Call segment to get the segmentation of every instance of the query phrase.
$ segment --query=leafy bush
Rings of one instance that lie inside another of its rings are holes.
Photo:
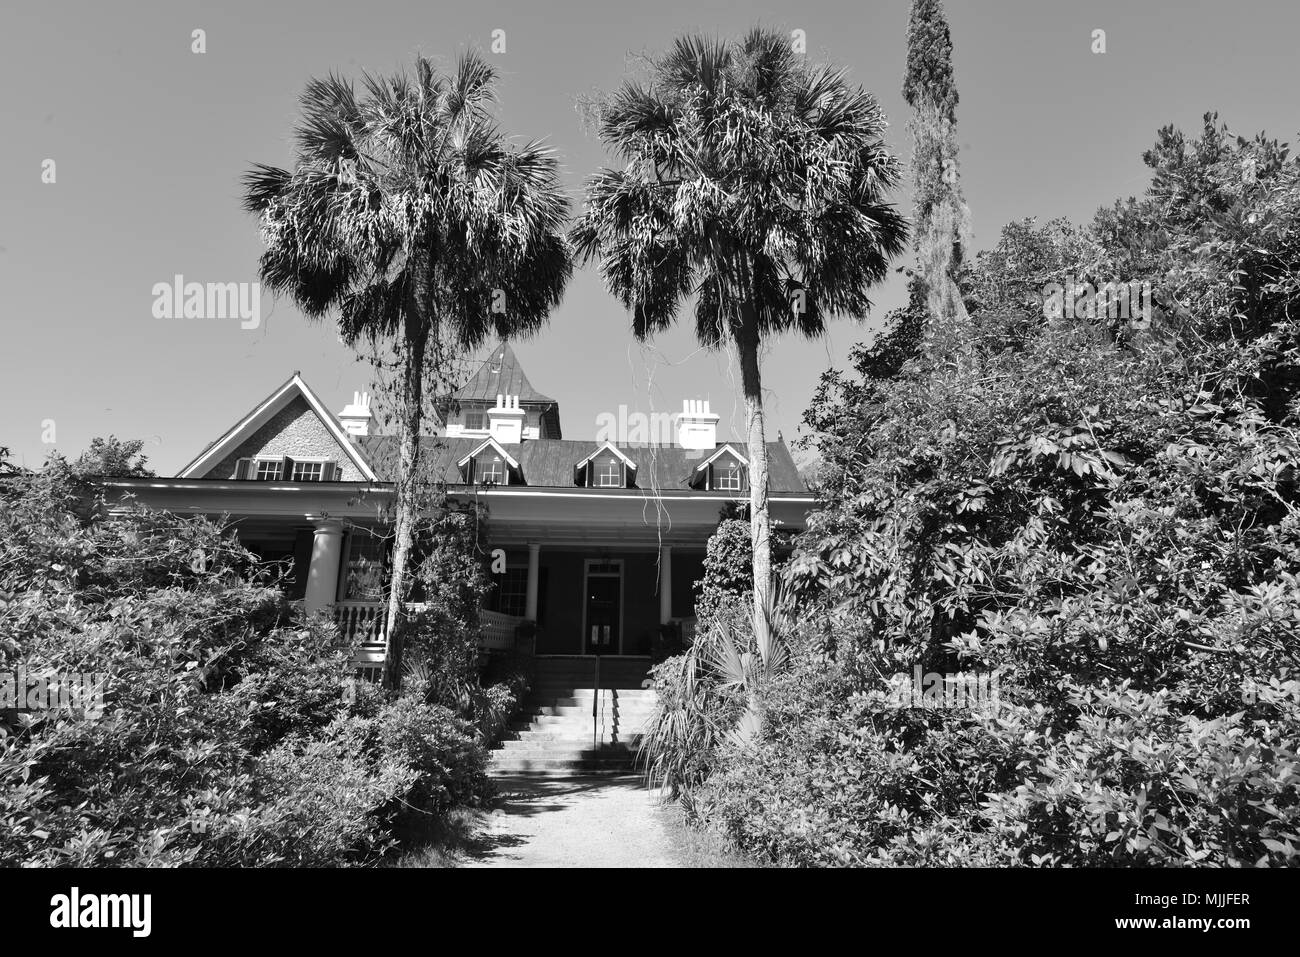
[[[747,519],[724,518],[706,544],[706,555],[704,561],[704,577],[697,583],[698,593],[695,608],[700,627],[706,630],[716,613],[726,608],[741,605],[753,595],[752,546],[750,525]]]
[[[387,850],[412,814],[438,815],[457,802],[477,802],[486,787],[484,749],[468,724],[417,696],[388,700],[376,688],[351,683],[350,653],[325,615],[304,622],[285,602],[262,566],[214,523],[130,507],[112,515],[93,488],[57,457],[41,473],[11,476],[0,484],[0,675],[94,676],[102,680],[104,713],[67,709],[0,713],[0,864],[37,866],[170,865],[332,865],[373,861]]]
[[[961,368],[935,365],[918,352],[917,302],[899,313],[894,331],[853,355],[857,377],[829,374],[807,417],[821,454],[820,501],[785,575],[802,608],[792,670],[760,689],[765,718],[754,740],[724,742],[710,751],[710,774],[691,794],[694,814],[754,854],[795,864],[1300,865],[1300,695],[1296,638],[1300,631],[1300,407],[1295,314],[1300,302],[1300,166],[1272,141],[1229,137],[1209,117],[1198,144],[1165,129],[1147,158],[1155,173],[1148,198],[1103,210],[1089,228],[1016,224],[965,276],[973,350]],[[1065,281],[1151,280],[1152,325],[1044,315],[1044,288]],[[998,710],[903,708],[889,697],[890,679],[918,668],[942,672],[973,670],[999,676]]]

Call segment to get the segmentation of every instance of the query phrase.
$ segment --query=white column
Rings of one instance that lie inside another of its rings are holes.
[[[525,617],[531,621],[537,621],[539,577],[539,563],[540,543],[529,543],[528,547],[529,551],[526,590],[526,604]]]
[[[343,526],[341,522],[330,520],[320,520],[315,523],[315,530],[304,600],[305,610],[310,613],[335,604],[342,553]]]
[[[659,584],[660,614],[661,624],[668,624],[672,618],[672,571],[671,566],[672,548],[668,545],[661,545],[659,559],[660,573]]]

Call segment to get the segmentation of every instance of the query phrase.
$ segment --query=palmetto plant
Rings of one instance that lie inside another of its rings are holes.
[[[657,706],[644,732],[639,749],[639,759],[646,768],[651,785],[665,786],[672,794],[685,796],[706,777],[714,750],[724,744],[741,748],[754,740],[764,725],[762,694],[766,683],[787,669],[790,658],[789,639],[795,624],[793,606],[784,593],[780,578],[772,578],[761,611],[765,628],[753,629],[726,621],[724,616],[717,617],[688,650],[668,667],[676,669],[670,674],[659,674]]]
[[[266,249],[261,260],[261,280],[273,293],[289,295],[310,320],[333,316],[346,344],[381,343],[394,350],[400,371],[399,432],[400,452],[384,678],[389,688],[400,685],[403,602],[415,515],[415,489],[429,352],[470,351],[493,335],[508,339],[536,331],[556,304],[571,273],[571,253],[563,232],[569,210],[551,152],[537,143],[511,144],[498,129],[491,114],[495,73],[477,54],[463,55],[452,73],[441,73],[428,58],[417,58],[413,75],[363,76],[360,95],[352,82],[335,76],[311,81],[302,95],[293,170],[257,165],[245,177],[245,207],[258,216]]]
[[[889,260],[904,249],[905,221],[884,198],[898,180],[898,163],[882,142],[886,121],[875,98],[833,67],[810,65],[792,52],[789,36],[756,28],[736,42],[685,36],[652,64],[647,82],[630,81],[599,106],[599,133],[624,167],[603,170],[589,181],[584,210],[571,236],[583,260],[598,259],[607,286],[631,312],[634,335],[643,340],[673,324],[686,299],[694,296],[696,336],[710,349],[733,344],[738,353],[746,411],[754,582],[754,626],[760,630],[770,567],[767,464],[759,354],[762,341],[789,329],[813,338],[825,332],[825,319],[837,315],[862,316],[870,309],[869,289],[886,275]]]

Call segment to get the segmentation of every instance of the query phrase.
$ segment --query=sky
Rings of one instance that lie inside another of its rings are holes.
[[[581,96],[618,87],[636,54],[661,51],[683,32],[736,35],[756,23],[805,34],[809,59],[849,67],[851,78],[877,95],[890,121],[887,142],[906,164],[910,149],[901,90],[908,0],[761,2],[581,0],[442,0],[438,2],[78,2],[5,0],[0,8],[0,322],[0,441],[22,465],[39,466],[53,449],[74,456],[99,435],[140,438],[158,475],[173,474],[297,370],[334,412],[370,383],[370,370],[342,345],[330,325],[308,323],[289,302],[264,294],[257,328],[235,319],[156,318],[154,286],[182,274],[187,282],[255,282],[260,246],[255,220],[241,210],[239,179],[254,161],[288,167],[298,94],[311,76],[394,71],[420,52],[449,64],[470,45],[484,50],[501,72],[499,119],[504,130],[554,147],[576,209],[586,176],[612,162],[575,107]],[[1149,179],[1140,155],[1166,123],[1195,134],[1209,109],[1245,136],[1262,130],[1289,142],[1300,127],[1293,59],[1300,7],[1294,0],[1073,0],[950,0],[962,178],[978,250],[993,245],[1003,224],[1023,217],[1089,219],[1098,207],[1144,191]],[[680,411],[682,399],[710,399],[723,439],[744,435],[738,370],[725,354],[702,352],[691,336],[691,318],[646,346],[633,340],[628,316],[590,267],[578,271],[544,333],[514,346],[534,388],[559,400],[566,438],[594,438],[601,413]],[[878,289],[871,315],[837,320],[821,340],[782,337],[767,344],[763,360],[769,432],[793,441],[822,372],[845,367],[853,344],[868,339],[905,296],[905,279],[895,273]],[[194,30],[204,30],[206,52],[192,52]],[[496,30],[504,31],[505,51],[490,52]],[[1093,53],[1096,30],[1105,30],[1105,53]],[[910,214],[907,185],[893,199]]]

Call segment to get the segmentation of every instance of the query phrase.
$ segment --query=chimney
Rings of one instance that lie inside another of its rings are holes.
[[[488,410],[489,434],[501,445],[516,445],[521,443],[523,424],[525,413],[520,407],[519,396],[502,395],[498,394],[496,398],[496,406]]]
[[[688,399],[683,401],[683,412],[678,416],[677,427],[677,441],[682,448],[690,450],[714,450],[717,443],[717,424],[720,417],[711,412],[708,400],[692,400]]]
[[[351,436],[365,436],[369,435],[370,424],[373,416],[370,410],[370,398],[367,392],[354,392],[353,401],[337,415],[344,430]]]

